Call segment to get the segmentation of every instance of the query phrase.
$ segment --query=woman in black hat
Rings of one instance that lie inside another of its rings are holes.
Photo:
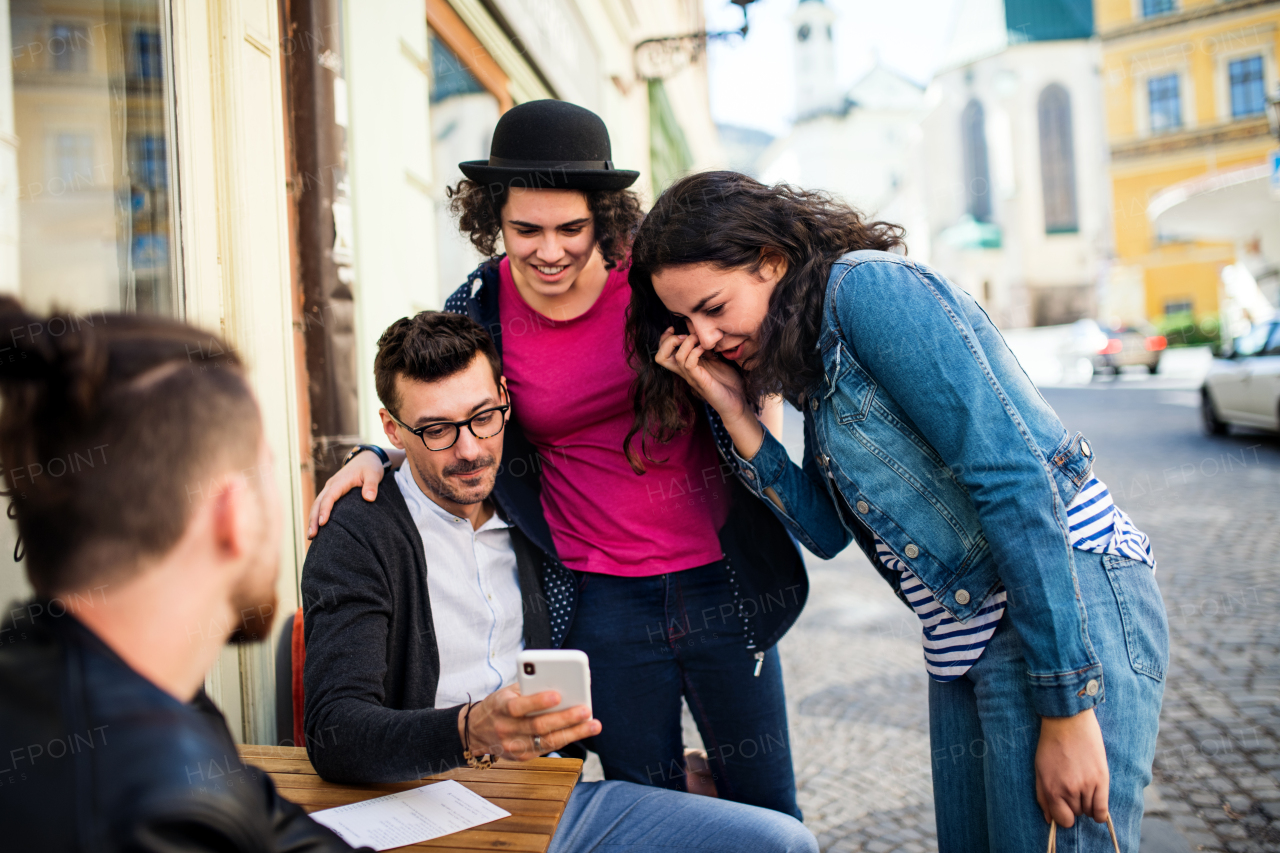
[[[451,210],[480,252],[493,257],[500,236],[506,253],[482,264],[446,302],[445,310],[469,314],[492,332],[501,354],[514,405],[493,497],[508,521],[544,553],[542,583],[551,617],[550,645],[584,650],[591,660],[593,710],[604,729],[589,745],[600,757],[607,777],[677,789],[687,786],[680,720],[682,696],[697,720],[719,796],[798,816],[780,665],[774,645],[799,614],[809,590],[801,557],[779,521],[727,474],[729,456],[718,456],[709,417],[701,415],[694,430],[652,449],[645,474],[637,477],[624,452],[624,439],[634,417],[629,396],[634,375],[624,346],[630,243],[642,217],[639,199],[629,188],[639,173],[614,169],[607,129],[595,113],[550,99],[523,104],[505,113],[495,129],[490,159],[459,164],[467,178],[450,190]],[[327,485],[312,508],[311,535],[326,520],[334,499],[358,486],[371,501],[384,472],[377,455],[358,453]]]

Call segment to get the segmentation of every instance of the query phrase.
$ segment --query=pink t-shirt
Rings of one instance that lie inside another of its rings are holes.
[[[708,427],[701,423],[695,430],[649,452],[663,462],[646,462],[647,474],[635,475],[621,448],[633,419],[629,390],[634,375],[625,357],[624,321],[630,294],[625,267],[611,271],[601,296],[587,312],[570,320],[553,320],[528,306],[512,280],[508,258],[500,263],[501,289],[499,300],[504,369],[511,391],[513,407],[527,436],[542,456],[542,504],[559,557],[570,569],[629,577],[657,575],[707,564],[722,557],[717,532],[727,517],[730,488],[724,479]]]

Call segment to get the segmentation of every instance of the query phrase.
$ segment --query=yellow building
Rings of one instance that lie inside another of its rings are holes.
[[[1113,294],[1114,305],[1143,305],[1149,320],[1189,311],[1199,320],[1218,314],[1222,267],[1235,261],[1235,249],[1231,244],[1199,242],[1173,234],[1160,234],[1148,218],[1148,202],[1157,193],[1174,184],[1206,174],[1263,163],[1268,151],[1276,146],[1266,118],[1266,99],[1277,87],[1277,50],[1280,45],[1280,1],[1250,0],[1095,0],[1096,28],[1103,44],[1103,78],[1110,149],[1117,265],[1111,280],[1120,289],[1126,281],[1142,288],[1141,294]]]

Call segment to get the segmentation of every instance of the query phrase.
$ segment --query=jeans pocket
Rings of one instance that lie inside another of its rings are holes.
[[[1150,566],[1140,561],[1114,555],[1104,555],[1103,565],[1118,605],[1128,654],[1134,671],[1159,681],[1163,681],[1169,657],[1168,623],[1164,603]]]

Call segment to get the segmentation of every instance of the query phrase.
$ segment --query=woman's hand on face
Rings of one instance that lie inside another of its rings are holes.
[[[381,460],[372,452],[366,451],[358,454],[329,479],[310,507],[307,537],[312,540],[317,534],[319,527],[327,523],[333,506],[340,497],[355,488],[361,488],[364,500],[371,502],[376,499],[379,484],[384,476]]]
[[[1047,820],[1053,819],[1061,827],[1072,827],[1077,815],[1086,815],[1100,823],[1105,823],[1108,817],[1109,773],[1103,739],[1094,711],[1089,709],[1072,717],[1043,717],[1035,762],[1037,800]]]
[[[670,326],[661,337],[655,360],[661,366],[675,373],[686,381],[694,392],[714,408],[726,421],[738,419],[747,414],[754,415],[746,400],[742,376],[733,366],[718,358],[704,358],[707,353],[698,343],[696,336],[676,334]]]

